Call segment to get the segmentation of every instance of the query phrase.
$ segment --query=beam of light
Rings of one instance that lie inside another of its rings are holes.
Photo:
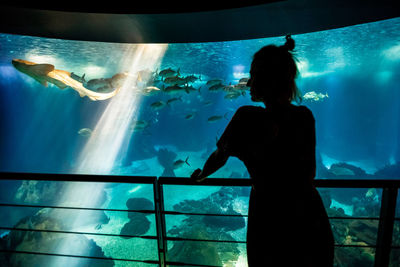
[[[73,173],[106,174],[111,174],[113,168],[117,161],[119,156],[123,155],[126,150],[131,133],[130,129],[132,121],[135,121],[138,115],[142,95],[137,93],[136,82],[137,76],[135,75],[139,70],[148,69],[157,70],[168,45],[158,44],[142,44],[140,45],[133,45],[125,57],[126,62],[122,62],[122,69],[128,69],[128,75],[118,94],[111,99],[104,111],[86,144],[83,148],[77,160],[77,166]],[[60,197],[60,205],[72,205],[78,207],[98,207],[100,199],[104,192],[104,184],[100,183],[89,183],[69,183]],[[73,240],[67,237],[59,244],[55,253],[66,254],[71,254],[71,248],[80,255],[84,255],[90,249],[81,244],[72,244]],[[56,257],[50,266],[68,266],[70,267],[79,265],[79,261],[70,261],[65,258]],[[73,229],[78,229],[80,220],[86,216],[94,216],[84,210],[77,213],[69,226]]]

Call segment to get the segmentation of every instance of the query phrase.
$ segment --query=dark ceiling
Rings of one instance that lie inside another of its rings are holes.
[[[210,0],[194,1],[186,0],[172,1],[166,0],[162,1],[158,0],[111,0],[113,1],[101,0],[96,2],[92,1],[81,1],[77,0],[61,1],[26,1],[20,2],[13,0],[15,1],[6,1],[1,4],[11,7],[59,11],[75,12],[96,13],[130,14],[154,14],[199,12],[221,10],[246,7],[247,6],[251,6],[283,1],[283,0],[236,0],[230,1],[222,0]]]
[[[289,34],[297,34],[324,30],[392,18],[400,16],[399,0],[287,0],[283,1],[263,0],[221,1],[214,0],[192,1],[172,1],[130,0],[126,1],[118,0],[104,0],[96,3],[74,0],[64,1],[32,1],[26,4],[7,3],[1,2],[0,7],[0,32],[6,33],[68,39],[128,43],[165,43],[223,41],[259,38]]]

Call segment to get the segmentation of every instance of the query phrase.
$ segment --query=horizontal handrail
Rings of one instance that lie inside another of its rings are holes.
[[[54,181],[77,182],[93,182],[116,183],[152,184],[153,184],[156,179],[162,185],[201,185],[208,186],[251,186],[252,182],[250,178],[208,178],[201,182],[197,182],[187,177],[167,177],[145,176],[131,176],[109,175],[68,174],[30,173],[6,172],[0,172],[0,180],[39,180]],[[400,176],[396,179],[330,179],[325,179],[319,178],[314,180],[314,185],[319,188],[400,188]]]

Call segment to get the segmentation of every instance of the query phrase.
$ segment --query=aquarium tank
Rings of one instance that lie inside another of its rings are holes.
[[[216,143],[237,109],[244,105],[262,105],[251,102],[247,83],[253,54],[267,44],[284,44],[284,36],[220,42],[143,44],[115,43],[59,39],[0,33],[0,172],[137,176],[152,177],[189,177],[194,170],[202,167],[207,158],[216,148]],[[317,179],[400,179],[400,17],[373,22],[322,31],[291,35],[296,42],[295,54],[299,71],[297,83],[303,101],[295,105],[305,105],[313,112],[316,122]],[[0,254],[0,260],[15,266],[31,261],[41,266],[64,266],[68,263],[86,267],[88,259],[62,256],[71,254],[94,256],[89,263],[102,266],[157,266],[157,239],[142,238],[156,235],[155,215],[142,212],[123,212],[127,210],[154,210],[152,184],[22,181],[1,180],[1,201],[31,204],[25,208],[1,207],[1,249],[38,250],[40,254]],[[222,213],[229,211],[234,219],[227,221],[200,216],[167,215],[166,230],[170,236],[202,239],[236,240],[236,243],[196,243],[172,241],[168,244],[170,261],[187,262],[190,257],[183,255],[185,245],[200,253],[203,265],[222,266],[247,266],[245,244],[249,188],[208,186],[192,188],[170,184],[164,188],[165,208],[170,211]],[[340,190],[320,191],[330,216],[379,216],[380,189]],[[368,222],[350,221],[336,223],[335,238],[337,242],[361,246],[374,243],[378,221]],[[336,266],[357,266],[346,262],[350,258],[369,267],[373,265],[373,248],[357,248],[336,253]],[[236,158],[230,158],[224,167],[213,174],[211,178],[250,178],[244,164]],[[37,234],[21,230],[41,227],[54,232]],[[66,207],[89,207],[93,210],[57,209],[58,205]],[[47,258],[46,253],[53,253],[61,256]],[[60,232],[67,230],[78,234],[73,235]],[[109,256],[115,260],[96,259]]]

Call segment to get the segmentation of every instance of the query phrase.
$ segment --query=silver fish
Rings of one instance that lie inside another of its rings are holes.
[[[180,159],[175,161],[173,164],[173,169],[177,169],[183,166],[184,162],[185,163],[189,166],[191,165],[188,162],[189,156],[188,156],[185,161],[181,160]]]

